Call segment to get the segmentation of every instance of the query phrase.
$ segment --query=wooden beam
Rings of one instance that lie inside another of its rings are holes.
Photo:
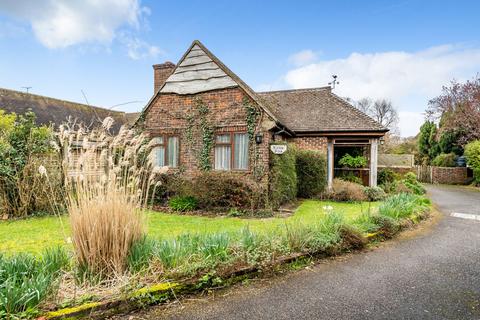
[[[377,182],[378,152],[378,140],[377,138],[373,138],[371,139],[370,152],[370,173],[369,186],[372,187],[377,186]]]
[[[333,141],[329,140],[327,143],[327,184],[328,190],[331,190],[333,186],[334,166],[334,146]]]

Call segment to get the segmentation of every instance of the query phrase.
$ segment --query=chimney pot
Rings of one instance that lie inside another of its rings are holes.
[[[161,64],[157,64],[153,65],[154,73],[154,93],[156,93],[165,82],[169,76],[173,73],[173,71],[176,66],[175,64],[169,61],[168,61]]]

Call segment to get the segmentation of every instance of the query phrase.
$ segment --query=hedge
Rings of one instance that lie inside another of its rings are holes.
[[[324,191],[327,185],[327,176],[326,178],[327,171],[326,158],[324,154],[317,151],[309,151],[303,150],[297,152],[296,158],[297,186],[298,191],[297,192],[298,197],[305,198],[309,198],[317,196]]]
[[[282,204],[296,199],[297,193],[297,182],[296,159],[296,150],[293,145],[289,144],[285,153],[281,154],[271,154],[270,159],[270,200],[272,208],[277,208]]]

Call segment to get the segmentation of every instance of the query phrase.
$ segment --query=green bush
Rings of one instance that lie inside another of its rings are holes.
[[[342,179],[334,179],[333,182],[332,189],[327,193],[327,197],[333,200],[338,201],[364,201],[368,200],[368,199],[364,191],[364,187],[361,185],[356,183],[340,180]]]
[[[288,145],[287,151],[281,155],[273,154],[270,155],[270,169],[269,196],[272,207],[277,208],[284,203],[289,202],[296,199],[297,193],[297,181],[296,158],[296,151],[293,145]]]
[[[347,173],[349,174],[341,174],[338,178],[342,180],[351,182],[359,184],[362,184],[363,182],[361,178],[355,175],[351,172]]]
[[[366,166],[367,164],[367,159],[363,156],[356,156],[354,157],[347,153],[339,160],[339,165],[350,168],[361,168]]]
[[[474,183],[478,185],[480,185],[480,140],[476,140],[469,143],[465,146],[465,155],[467,160],[467,164],[471,167],[472,167],[474,175]]]
[[[438,155],[433,159],[432,163],[434,166],[445,167],[454,167],[457,165],[456,164],[455,160],[456,156],[454,153],[450,153],[446,154],[444,153],[442,153]]]
[[[402,181],[403,185],[410,189],[413,193],[417,195],[421,195],[426,193],[426,191],[422,184],[418,181],[415,174],[411,172],[407,172],[409,173],[405,174],[404,178]]]
[[[364,191],[369,201],[380,201],[384,199],[385,199],[386,195],[385,191],[382,188],[378,187],[365,187]]]
[[[325,190],[327,184],[326,173],[326,158],[323,153],[312,151],[302,151],[297,151],[296,158],[296,164],[297,186],[298,190],[297,195],[303,198],[309,198],[317,196]]]
[[[195,197],[191,196],[175,196],[170,199],[168,203],[170,208],[174,210],[175,211],[183,212],[196,210],[198,206],[198,201]]]
[[[266,191],[263,189],[261,184],[257,184],[246,177],[236,173],[209,171],[211,172],[203,172],[192,179],[191,186],[191,190],[187,191],[191,194],[183,194],[183,196],[194,196],[198,201],[198,207],[203,209],[220,208],[235,208],[254,209],[263,207],[265,204],[265,200],[264,196]]]
[[[390,184],[396,182],[394,181],[398,180],[398,176],[393,170],[389,169],[383,169],[378,172],[377,180],[377,184],[380,185]]]

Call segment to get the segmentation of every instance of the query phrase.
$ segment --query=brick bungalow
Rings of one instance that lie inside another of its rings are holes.
[[[361,170],[366,184],[376,186],[378,143],[388,130],[332,92],[330,87],[261,92],[254,91],[215,56],[200,41],[194,41],[176,65],[170,62],[154,65],[154,94],[140,116],[140,123],[153,140],[155,160],[159,166],[168,166],[189,174],[194,174],[204,170],[230,171],[258,181],[268,181],[269,157],[278,156],[269,151],[272,144],[289,142],[301,149],[315,150],[326,153],[328,166],[328,183],[330,187],[336,173],[335,164],[343,150],[359,149],[369,160],[369,166]]]

